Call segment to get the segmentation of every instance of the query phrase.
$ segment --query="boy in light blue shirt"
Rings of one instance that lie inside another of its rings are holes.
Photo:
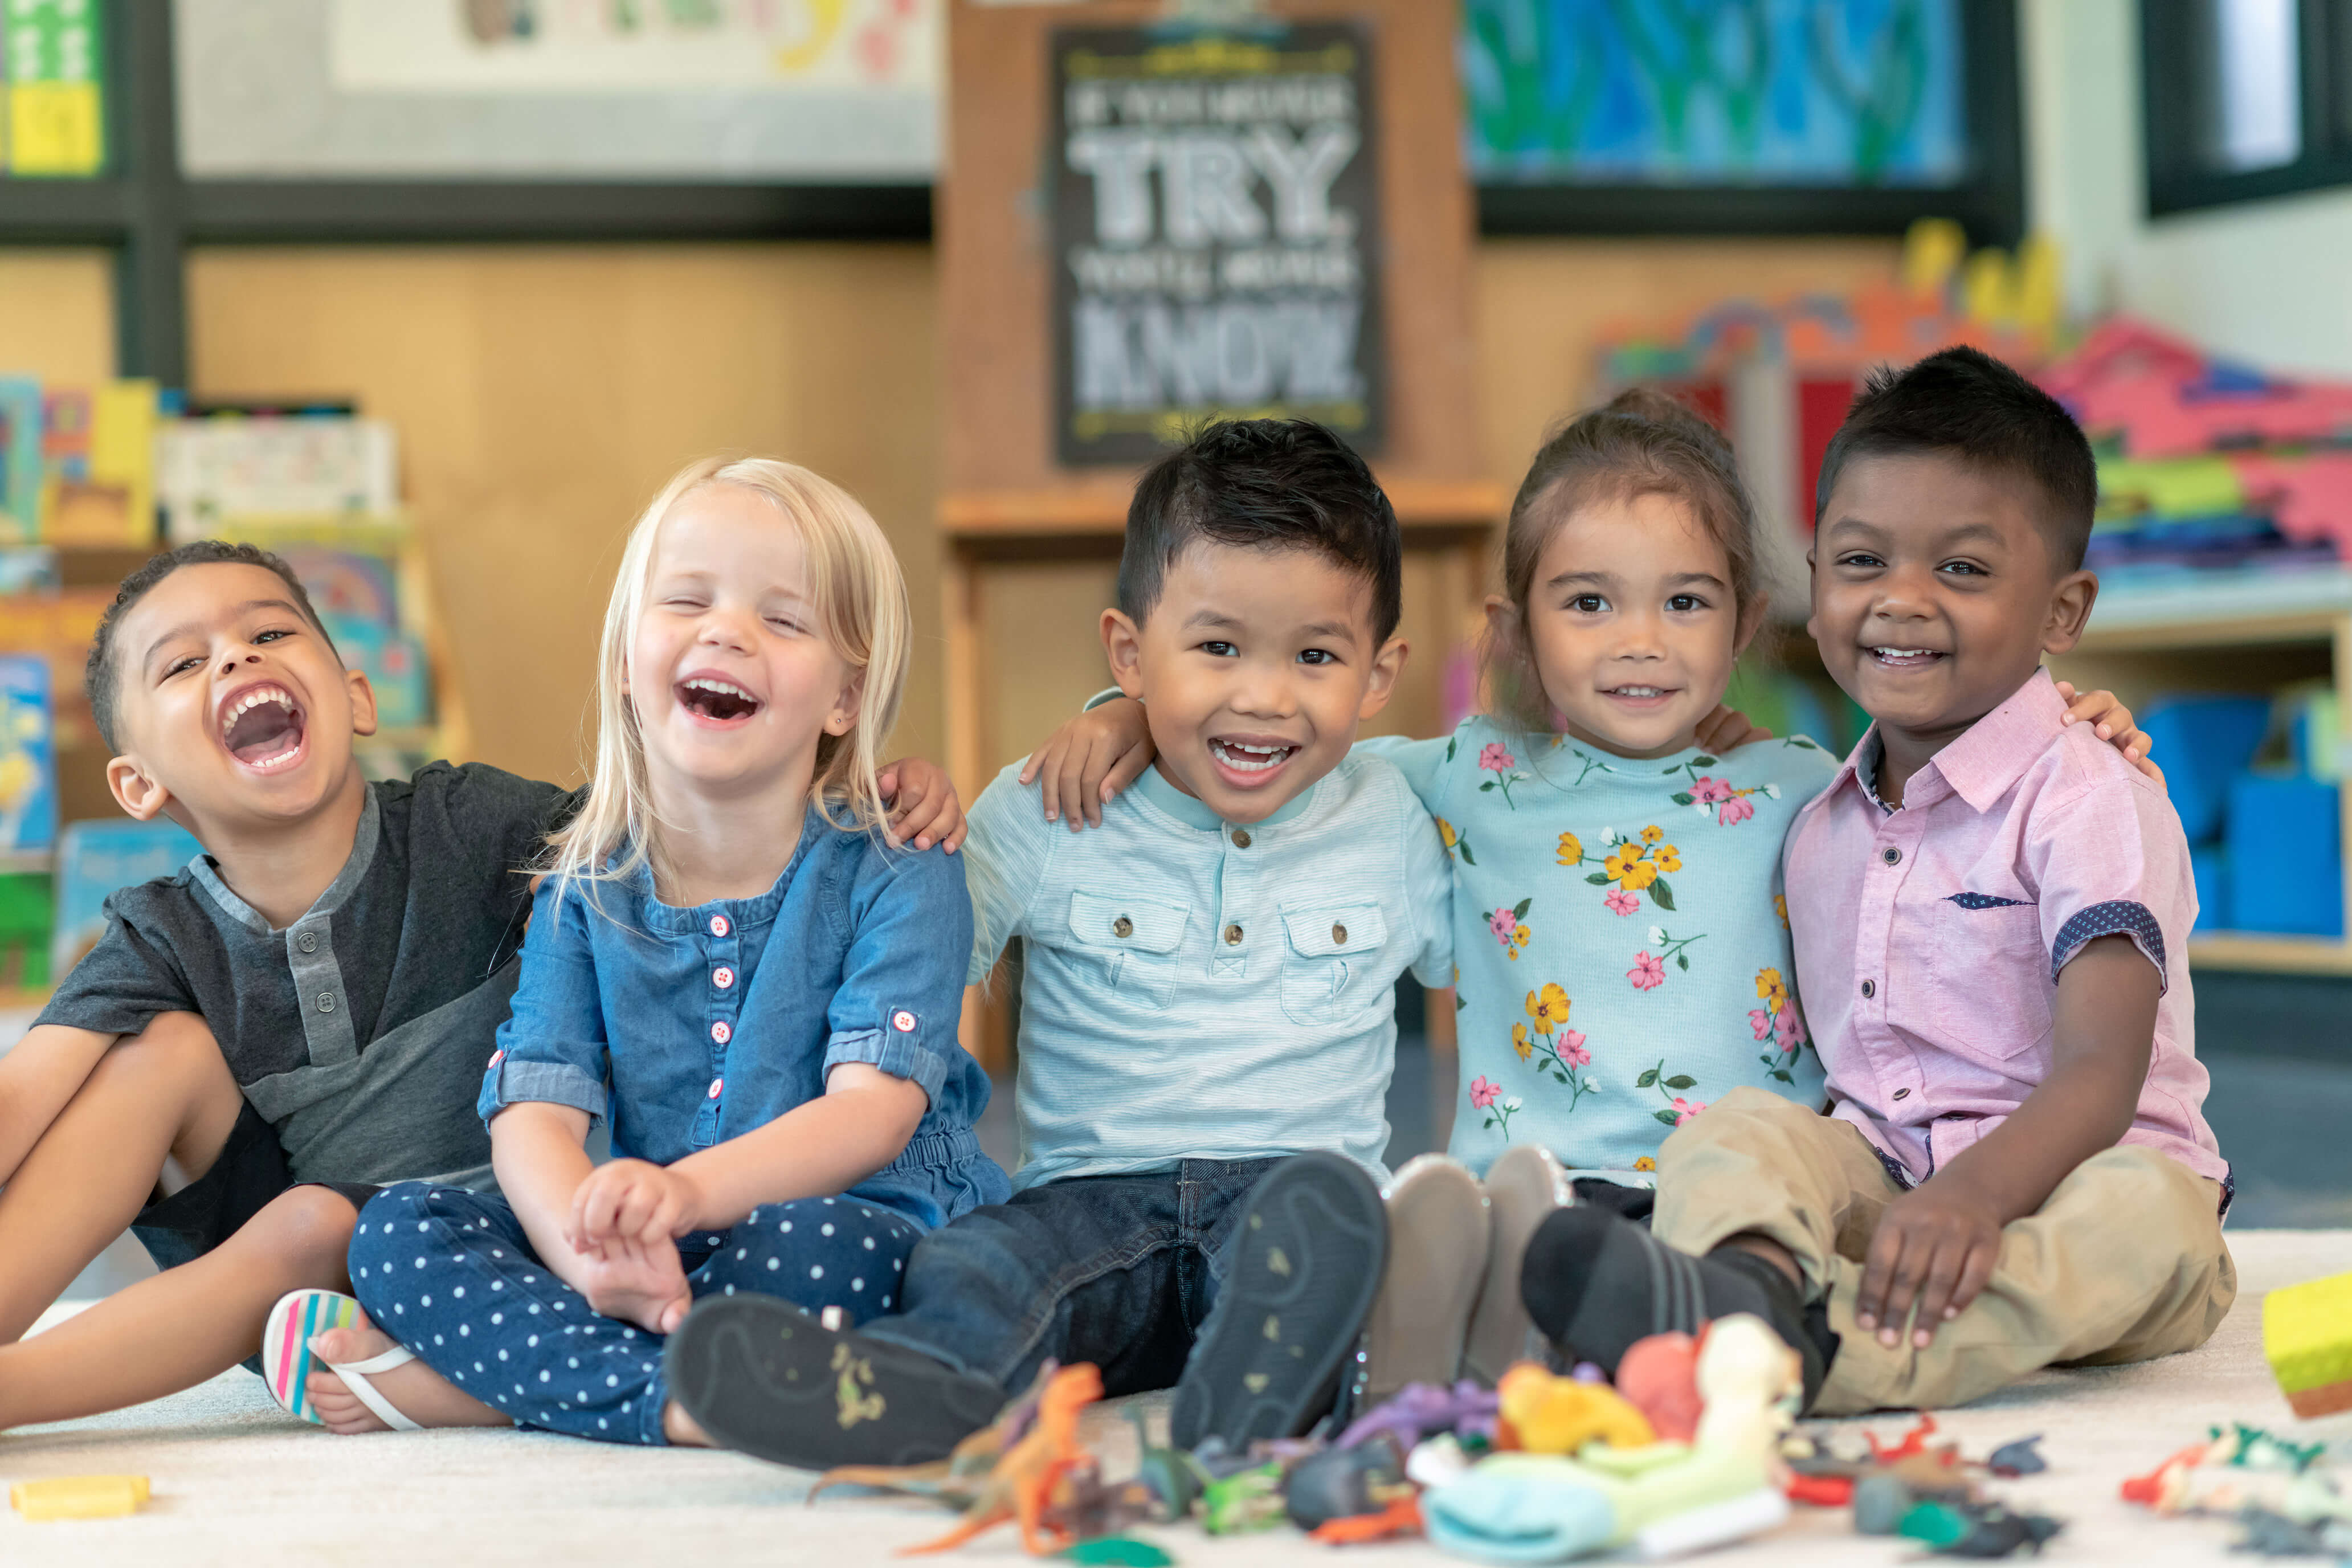
[[[1451,868],[1433,822],[1391,763],[1348,754],[1360,723],[1386,705],[1400,668],[1401,541],[1393,511],[1362,460],[1327,430],[1301,421],[1215,424],[1146,472],[1130,508],[1118,607],[1103,612],[1102,638],[1120,689],[1145,703],[1157,760],[1139,785],[1104,807],[1102,829],[1076,836],[1045,822],[1038,788],[1007,768],[975,804],[967,856],[978,931],[969,976],[983,982],[1012,937],[1024,940],[1018,1099],[1025,1156],[1013,1195],[930,1234],[908,1260],[899,1314],[836,1333],[769,1297],[706,1300],[670,1342],[672,1363],[701,1369],[696,1386],[672,1373],[680,1403],[726,1445],[786,1464],[912,1463],[942,1456],[1050,1362],[1097,1363],[1111,1394],[1177,1384],[1171,1435],[1180,1448],[1300,1434],[1329,1408],[1381,1277],[1388,1237],[1378,1187],[1395,1039],[1393,984],[1408,966],[1431,987],[1451,981]]]

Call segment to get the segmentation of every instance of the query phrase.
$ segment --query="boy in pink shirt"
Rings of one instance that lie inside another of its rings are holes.
[[[2203,1343],[2234,1300],[2235,1272],[2221,1232],[2230,1175],[2204,1119],[2185,944],[2196,907],[2184,834],[2160,787],[2065,712],[2041,659],[2073,648],[2090,616],[2098,580],[2082,566],[2097,487],[2091,449],[2063,408],[1998,361],[1958,348],[1872,379],[1828,450],[1820,479],[1811,629],[1831,674],[1875,721],[1826,791],[1799,814],[1785,847],[1788,916],[1811,1033],[1828,1073],[1829,1115],[1744,1089],[1727,1093],[1662,1146],[1654,1236],[1593,1209],[1557,1214],[1529,1245],[1522,1285],[1533,1318],[1563,1347],[1610,1368],[1635,1338],[1741,1310],[1763,1314],[1805,1357],[1808,1405],[1821,1414],[1964,1403],[2048,1363],[2138,1361]]]

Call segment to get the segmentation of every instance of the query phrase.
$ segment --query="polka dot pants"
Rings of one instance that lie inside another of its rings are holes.
[[[525,1425],[607,1441],[663,1445],[662,1337],[593,1311],[585,1298],[542,1265],[511,1208],[499,1197],[410,1182],[385,1189],[362,1209],[349,1255],[355,1292],[373,1321],[461,1388]],[[782,1297],[813,1311],[839,1306],[852,1325],[890,1310],[900,1295],[905,1262],[922,1228],[903,1215],[849,1196],[765,1205],[726,1231],[692,1232],[678,1242],[681,1262],[694,1297],[753,1292]]]

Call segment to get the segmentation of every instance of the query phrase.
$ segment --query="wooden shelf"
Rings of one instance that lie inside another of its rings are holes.
[[[1133,489],[1132,475],[1116,478],[1024,489],[950,492],[942,498],[938,513],[942,531],[955,541],[1122,534]],[[1403,478],[1383,478],[1381,481],[1402,527],[1409,531],[1431,528],[1490,527],[1502,519],[1510,500],[1501,487],[1481,481],[1438,481]]]
[[[2352,614],[2352,570],[2337,569],[2287,572],[2208,573],[2188,582],[2126,584],[2101,594],[2078,651],[2085,653],[2143,652],[2219,646],[2331,641]]]
[[[2352,944],[2342,940],[2273,933],[2218,931],[2191,937],[2189,952],[2192,968],[2266,973],[2352,976]]]

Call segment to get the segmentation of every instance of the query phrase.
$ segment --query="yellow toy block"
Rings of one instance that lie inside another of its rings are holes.
[[[2296,1416],[2305,1419],[2352,1409],[2352,1272],[2269,1292],[2263,1306],[2264,1355]]]
[[[10,1504],[28,1521],[121,1517],[134,1513],[149,1500],[150,1487],[147,1476],[111,1475],[62,1478],[14,1484],[10,1489]]]

